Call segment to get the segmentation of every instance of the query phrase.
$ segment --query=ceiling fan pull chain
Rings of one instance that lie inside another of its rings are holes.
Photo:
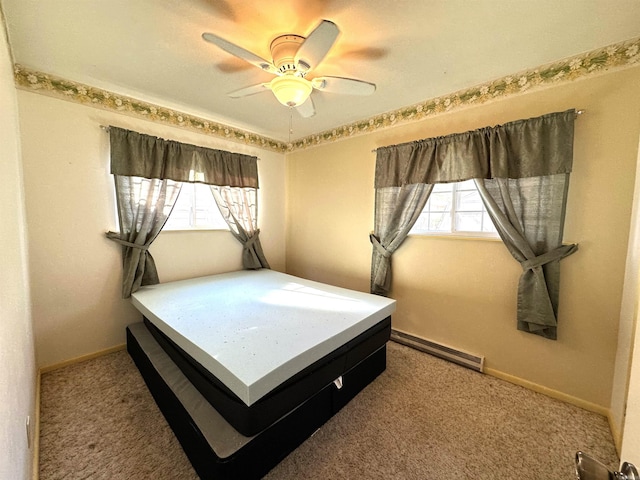
[[[293,132],[292,123],[292,117],[293,107],[291,106],[289,106],[289,111],[290,115],[289,122],[289,145],[291,142],[291,137]]]

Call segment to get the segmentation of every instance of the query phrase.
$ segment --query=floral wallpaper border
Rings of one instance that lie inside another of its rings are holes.
[[[157,122],[200,132],[234,141],[280,152],[285,152],[288,148],[287,144],[279,141],[175,110],[145,102],[140,100],[44,73],[30,70],[17,64],[13,67],[16,85],[20,88],[71,101],[121,113]]]
[[[640,37],[639,37],[541,67],[511,75],[480,85],[383,114],[364,120],[300,139],[289,144],[191,115],[104,90],[32,70],[16,65],[14,71],[16,85],[21,88],[56,97],[170,125],[180,127],[279,152],[298,150],[394,126],[402,123],[414,121],[462,107],[484,103],[510,95],[522,93],[532,89],[574,80],[613,69],[624,68],[640,65]]]
[[[459,91],[394,111],[384,113],[368,119],[300,139],[289,146],[290,150],[302,149],[352,136],[395,126],[401,123],[420,120],[430,116],[467,106],[485,103],[511,95],[522,93],[529,90],[563,82],[573,81],[597,73],[640,65],[640,37],[596,50],[583,55],[572,57],[545,66],[511,75],[477,86]]]

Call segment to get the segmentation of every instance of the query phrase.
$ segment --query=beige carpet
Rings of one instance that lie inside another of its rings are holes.
[[[266,479],[366,479],[475,480],[488,479],[550,480],[575,479],[573,456],[578,449],[598,458],[612,468],[619,466],[606,418],[497,379],[471,371],[393,342],[388,346],[388,369],[316,433],[268,474]],[[198,479],[128,355],[121,351],[42,375],[40,479]]]

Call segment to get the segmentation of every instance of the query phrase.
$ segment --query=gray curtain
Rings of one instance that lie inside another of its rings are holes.
[[[578,245],[562,245],[563,230],[569,174],[554,175],[516,179],[475,179],[475,183],[488,212],[502,240],[514,258],[521,264],[523,271],[519,281],[517,300],[517,319],[518,329],[553,339],[557,339],[557,320],[560,274],[560,259],[577,252]]]
[[[455,182],[477,178],[522,178],[571,172],[572,165],[574,109],[525,120],[521,120],[494,127],[488,127],[464,133],[426,139],[377,149],[375,180],[375,188],[380,188],[420,183],[430,184]]]
[[[257,157],[216,150],[162,139],[110,126],[111,171],[115,180],[120,232],[107,232],[107,237],[123,245],[123,297],[127,298],[141,286],[159,283],[158,274],[152,257],[148,249],[164,225],[174,205],[183,182],[198,182],[206,184],[258,189]]]
[[[374,236],[380,240],[374,243],[372,258],[372,293],[388,294],[390,282],[392,253],[400,246],[404,238],[398,234],[391,249],[385,246],[384,232],[401,230],[393,224],[403,222],[395,217],[413,218],[417,215],[410,201],[408,210],[393,211],[381,198],[393,198],[395,189],[424,185],[478,179],[479,190],[501,237],[515,258],[522,263],[524,271],[518,292],[518,329],[550,338],[556,338],[559,274],[559,260],[577,250],[577,245],[561,247],[568,181],[573,159],[573,136],[575,109],[467,132],[406,143],[377,149],[375,180],[376,200]]]
[[[212,185],[211,189],[216,203],[235,238],[243,245],[242,261],[244,269],[251,269],[270,268],[262,249],[259,237],[259,230],[257,226],[257,190],[251,187],[243,188],[226,186],[222,187]]]
[[[163,227],[177,199],[182,183],[170,180],[152,179],[115,175],[116,195],[118,210],[120,232],[107,232],[107,238],[122,244],[123,266],[123,272],[122,295],[126,299],[143,285],[150,285],[159,283],[158,273],[152,256],[148,249]]]
[[[110,138],[111,174],[150,178],[169,179],[181,182],[196,182],[212,185],[227,185],[237,187],[249,187],[258,188],[257,157],[218,150],[167,140],[114,127],[109,127]]]
[[[402,244],[424,208],[434,185],[429,184],[413,184],[400,187],[389,187],[376,190],[375,213],[376,211],[374,231],[370,236],[373,247],[371,278],[371,292],[380,295],[388,295],[391,287],[391,256]]]

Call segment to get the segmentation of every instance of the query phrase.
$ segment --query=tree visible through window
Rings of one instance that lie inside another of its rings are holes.
[[[409,234],[437,234],[498,237],[497,232],[484,206],[473,180],[469,180],[461,182],[437,184],[435,185],[427,203],[418,220]]]

